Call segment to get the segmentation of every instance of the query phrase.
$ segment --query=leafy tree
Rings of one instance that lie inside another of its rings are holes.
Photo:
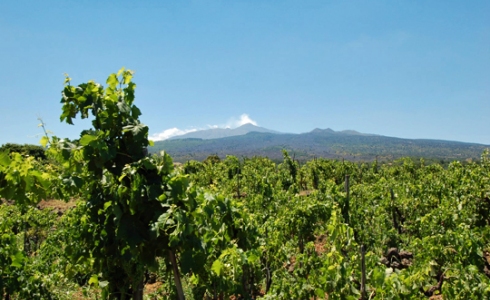
[[[214,155],[209,155],[203,162],[203,163],[214,164],[219,163],[221,160],[217,154],[212,154]]]
[[[44,160],[47,158],[46,155],[45,151],[43,147],[37,145],[25,144],[24,145],[12,143],[6,143],[0,147],[0,152],[19,153],[23,155],[33,156],[35,158],[40,160]]]
[[[183,219],[184,211],[193,209],[196,205],[191,199],[187,202],[187,177],[173,173],[172,159],[167,155],[147,157],[145,149],[152,143],[148,140],[148,127],[139,121],[140,111],[133,103],[136,85],[131,81],[133,72],[122,69],[116,74],[111,74],[107,80],[107,89],[92,81],[74,87],[67,76],[62,96],[63,112],[60,119],[71,125],[78,115],[85,119],[93,115],[92,129],[84,131],[77,144],[63,140],[53,139],[51,150],[65,166],[65,181],[72,184],[86,202],[85,211],[79,223],[79,243],[81,251],[73,251],[73,259],[93,259],[93,268],[99,275],[93,275],[90,281],[104,287],[104,296],[113,299],[142,299],[143,282],[145,270],[157,267],[156,257],[168,257],[172,263],[179,293],[179,297],[183,297],[175,256],[175,252],[186,234],[190,234]]]

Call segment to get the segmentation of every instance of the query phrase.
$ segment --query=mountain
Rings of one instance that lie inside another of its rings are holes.
[[[373,136],[377,136],[373,134],[371,134],[361,133],[357,131],[353,130],[346,130],[338,131],[338,132],[331,129],[330,128],[324,129],[322,129],[316,128],[309,132],[311,134],[336,135],[354,135]]]
[[[490,146],[479,144],[450,141],[422,139],[406,139],[361,133],[353,130],[337,131],[330,129],[317,129],[306,133],[298,134],[274,133],[269,130],[265,132],[249,131],[248,133],[220,138],[209,139],[201,138],[182,138],[155,142],[155,146],[148,150],[153,153],[157,153],[162,150],[168,152],[176,162],[184,162],[188,160],[203,160],[210,155],[216,154],[221,157],[232,155],[240,157],[265,156],[275,160],[282,160],[282,154],[281,150],[285,149],[298,160],[307,160],[317,157],[336,159],[345,159],[353,161],[370,161],[377,158],[383,160],[391,160],[403,157],[423,158],[441,160],[452,160],[479,159],[483,151]],[[244,128],[261,128],[251,125]]]
[[[244,135],[250,132],[255,132],[268,133],[279,134],[279,132],[271,130],[248,123],[234,129],[226,128],[216,128],[191,132],[183,135],[177,136],[170,138],[170,140],[182,139],[195,138],[207,140],[208,139],[216,139],[240,135]]]

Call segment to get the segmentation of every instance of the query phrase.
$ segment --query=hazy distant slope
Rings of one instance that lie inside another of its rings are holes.
[[[150,152],[156,152],[164,150],[171,154],[175,161],[183,162],[191,159],[202,160],[213,153],[223,157],[227,155],[244,156],[266,156],[272,159],[281,159],[282,155],[281,150],[286,149],[298,159],[310,159],[314,157],[319,157],[355,160],[373,160],[378,156],[385,159],[392,159],[406,156],[450,160],[472,158],[479,158],[484,149],[490,147],[486,145],[449,141],[416,139],[405,139],[359,133],[355,131],[345,131],[337,132],[330,129],[316,129],[310,132],[301,134],[282,134],[251,132],[247,134],[215,139],[179,139],[156,142],[154,147],[150,147]]]
[[[234,136],[242,135],[246,134],[250,132],[275,133],[280,133],[275,131],[271,130],[248,123],[234,129],[226,128],[216,128],[191,132],[183,135],[177,136],[170,138],[171,140],[180,139],[194,138],[205,139],[215,139]]]

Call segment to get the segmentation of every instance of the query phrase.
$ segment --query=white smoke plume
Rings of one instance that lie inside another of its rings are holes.
[[[258,125],[257,122],[251,119],[248,114],[243,114],[237,119],[233,117],[229,119],[229,120],[224,127],[225,128],[236,128],[249,123],[256,126]]]
[[[173,128],[167,129],[159,133],[153,134],[148,138],[151,140],[156,141],[165,140],[172,137],[182,135],[191,132],[197,131],[199,129],[194,129],[182,130],[175,127]]]

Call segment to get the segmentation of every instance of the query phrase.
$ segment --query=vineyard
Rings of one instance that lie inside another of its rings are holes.
[[[262,157],[247,158],[210,156],[203,162],[191,161],[175,165],[168,154],[148,155],[148,128],[139,121],[140,111],[134,104],[136,86],[132,81],[132,72],[123,69],[107,78],[106,87],[92,81],[74,86],[67,76],[63,90],[61,121],[71,125],[76,117],[92,119],[92,128],[81,132],[79,140],[71,140],[45,135],[40,142],[46,150],[46,158],[42,159],[15,152],[0,152],[0,293],[4,299],[489,299],[490,295],[490,157],[486,150],[479,161],[461,163],[455,160],[446,167],[405,158],[389,162],[356,163],[318,158],[299,164],[293,154],[283,151],[283,162],[277,163]],[[60,210],[38,205],[45,199],[63,200],[68,204]]]

